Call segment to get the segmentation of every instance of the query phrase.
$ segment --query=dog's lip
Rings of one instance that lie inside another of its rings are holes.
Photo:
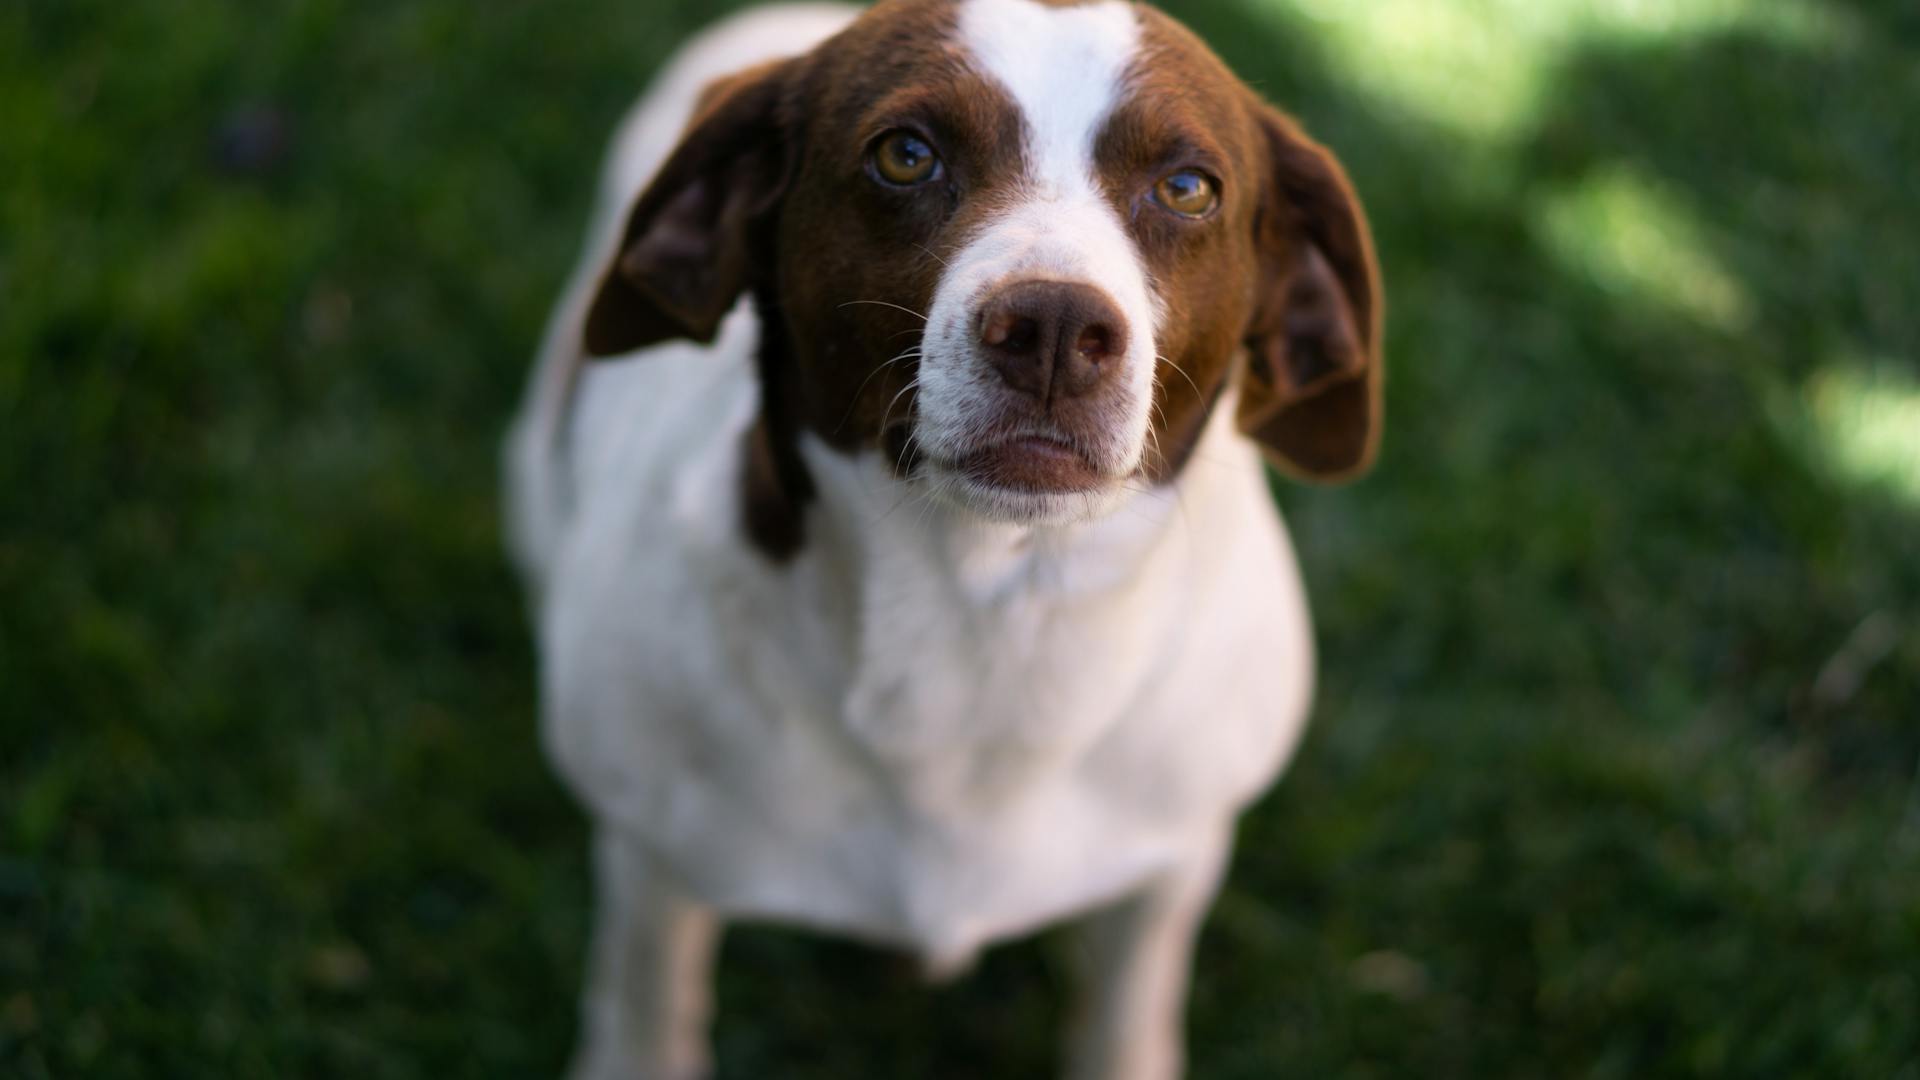
[[[940,463],[946,470],[957,473],[984,487],[1034,494],[1065,494],[1090,492],[1104,487],[1109,479],[1087,454],[1067,440],[1041,434],[1027,434],[1000,440]]]

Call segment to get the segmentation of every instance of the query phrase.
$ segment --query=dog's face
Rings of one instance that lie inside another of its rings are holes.
[[[638,203],[587,323],[588,352],[608,356],[677,336],[709,341],[740,294],[752,293],[764,314],[762,446],[772,484],[806,485],[788,446],[806,431],[842,452],[881,452],[901,479],[993,519],[1040,523],[1101,514],[1128,489],[1176,478],[1228,385],[1238,385],[1238,422],[1284,469],[1313,478],[1341,479],[1371,462],[1380,422],[1379,291],[1365,219],[1337,163],[1237,80],[1193,35],[1155,10],[1111,0],[886,0],[811,54],[734,77],[711,90],[682,144]]]

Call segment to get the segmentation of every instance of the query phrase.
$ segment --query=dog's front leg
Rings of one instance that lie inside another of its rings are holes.
[[[712,1004],[712,972],[721,926],[713,910],[695,903],[640,847],[609,829],[602,829],[595,842],[596,908],[581,1019],[581,1041],[571,1072],[572,1080],[699,1080],[711,1070],[708,1029]]]
[[[1177,1080],[1185,1073],[1185,1009],[1195,940],[1217,890],[1229,849],[1228,830],[1193,851],[1187,860],[1132,897],[1088,919],[1080,946],[1082,1000],[1069,1048],[1069,1080]]]

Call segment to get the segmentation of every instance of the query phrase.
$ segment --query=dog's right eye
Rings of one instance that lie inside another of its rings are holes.
[[[887,184],[906,187],[927,183],[940,175],[940,161],[933,149],[922,139],[909,132],[898,131],[884,137],[875,147],[871,156],[871,163],[876,176]]]

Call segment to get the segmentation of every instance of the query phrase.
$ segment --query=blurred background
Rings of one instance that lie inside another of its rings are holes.
[[[1326,679],[1313,736],[1286,783],[1247,819],[1231,881],[1203,940],[1192,1018],[1195,1077],[1920,1077],[1920,91],[1920,6],[1894,0],[1193,0],[1166,4],[1345,158],[1375,220],[1390,300],[1391,424],[1382,468],[1350,490],[1281,488],[1320,613]],[[0,26],[0,1076],[482,1077],[554,1075],[569,1048],[588,901],[584,824],[538,755],[530,640],[496,532],[496,444],[583,226],[604,138],[651,72],[690,30],[738,4],[687,1],[8,0]],[[898,959],[779,930],[745,929],[728,939],[718,1033],[722,1078],[1032,1077],[1049,1073],[1067,976],[1057,938],[996,950],[971,982],[925,990]]]

